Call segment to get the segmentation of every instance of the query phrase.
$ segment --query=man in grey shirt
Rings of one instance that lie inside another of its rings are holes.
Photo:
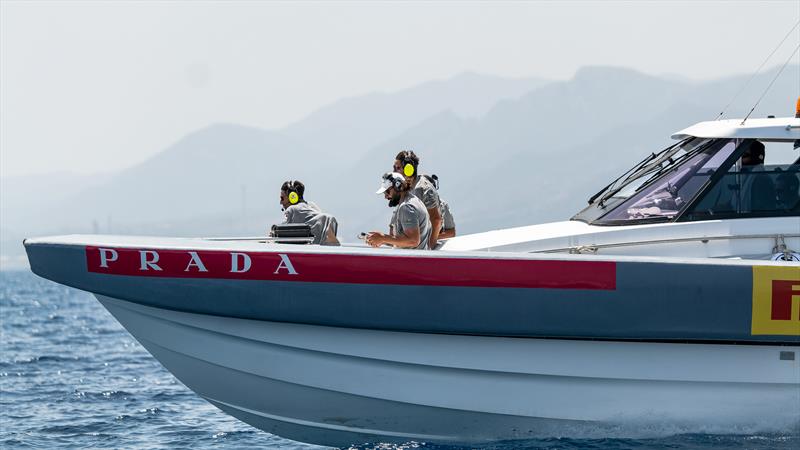
[[[384,244],[390,245],[396,248],[419,249],[428,249],[432,230],[427,210],[421,200],[410,192],[410,187],[404,176],[397,173],[385,173],[383,177],[382,185],[376,193],[381,194],[389,201],[389,206],[395,208],[390,224],[390,233],[386,234],[376,231],[367,233],[365,240],[371,247],[378,247]]]
[[[439,194],[439,207],[442,220],[442,224],[438,239],[447,239],[455,237],[456,233],[455,220],[448,204]],[[438,177],[435,175],[420,175],[434,186],[438,195],[439,186]]]
[[[330,245],[340,245],[336,236],[338,228],[338,224],[335,218],[329,214],[323,213],[317,205],[304,199],[304,184],[299,181],[295,180],[293,181],[287,181],[281,186],[280,199],[280,203],[284,212],[284,224],[307,224],[311,229],[312,234],[314,237],[313,244]]]
[[[442,218],[440,208],[440,201],[437,189],[432,181],[426,176],[421,175],[418,171],[419,159],[413,151],[406,150],[398,153],[393,164],[393,171],[405,177],[410,186],[411,192],[423,202],[429,216],[432,227],[432,231],[428,245],[429,248],[435,248],[437,243],[438,237],[442,224]]]
[[[442,200],[440,204],[442,216],[442,228],[439,235],[439,239],[446,239],[451,238],[456,236],[456,230],[454,218],[446,201]]]

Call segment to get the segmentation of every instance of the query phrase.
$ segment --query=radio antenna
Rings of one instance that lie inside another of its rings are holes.
[[[798,45],[780,69],[776,75],[769,84],[747,115],[742,121],[740,125],[744,125],[746,121],[753,112],[760,102],[765,96],[768,92],[774,83],[794,56],[800,49],[800,43]]]
[[[755,77],[759,74],[761,70],[783,44],[796,28],[800,25],[800,21],[798,21],[789,31],[780,42],[767,57],[738,92],[734,96],[722,110],[716,118],[715,120],[719,120],[724,114],[727,110],[735,101],[739,96],[749,85]]]

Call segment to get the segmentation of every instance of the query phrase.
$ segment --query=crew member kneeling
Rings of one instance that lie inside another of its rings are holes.
[[[384,244],[390,245],[396,248],[419,249],[427,249],[432,229],[428,213],[422,201],[411,193],[409,184],[403,175],[396,173],[385,173],[383,177],[383,182],[377,194],[383,193],[385,198],[389,201],[388,205],[395,208],[390,224],[390,234],[385,234],[377,231],[368,233],[365,239],[368,244],[373,247],[378,247]]]
[[[304,199],[304,192],[305,188],[302,182],[295,180],[293,181],[285,181],[281,187],[280,196],[280,203],[284,212],[284,224],[292,224],[297,223],[308,224],[314,237],[313,244],[330,245],[340,245],[336,236],[338,228],[338,224],[334,216],[322,212],[316,204],[308,202]]]

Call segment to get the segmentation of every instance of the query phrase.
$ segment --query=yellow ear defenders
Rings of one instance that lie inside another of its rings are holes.
[[[403,151],[398,154],[397,160],[402,163],[402,174],[406,177],[412,177],[416,175],[416,170],[418,162],[413,161],[417,158],[415,158],[412,151]]]
[[[288,182],[288,198],[289,202],[293,205],[298,203],[300,201],[300,197],[296,191],[295,189],[295,185],[293,181]]]

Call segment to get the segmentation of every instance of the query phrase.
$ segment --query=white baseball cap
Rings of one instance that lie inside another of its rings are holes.
[[[383,175],[381,184],[379,188],[376,192],[376,194],[383,194],[387,190],[392,187],[401,185],[405,182],[405,178],[400,174],[393,172],[388,172]]]

